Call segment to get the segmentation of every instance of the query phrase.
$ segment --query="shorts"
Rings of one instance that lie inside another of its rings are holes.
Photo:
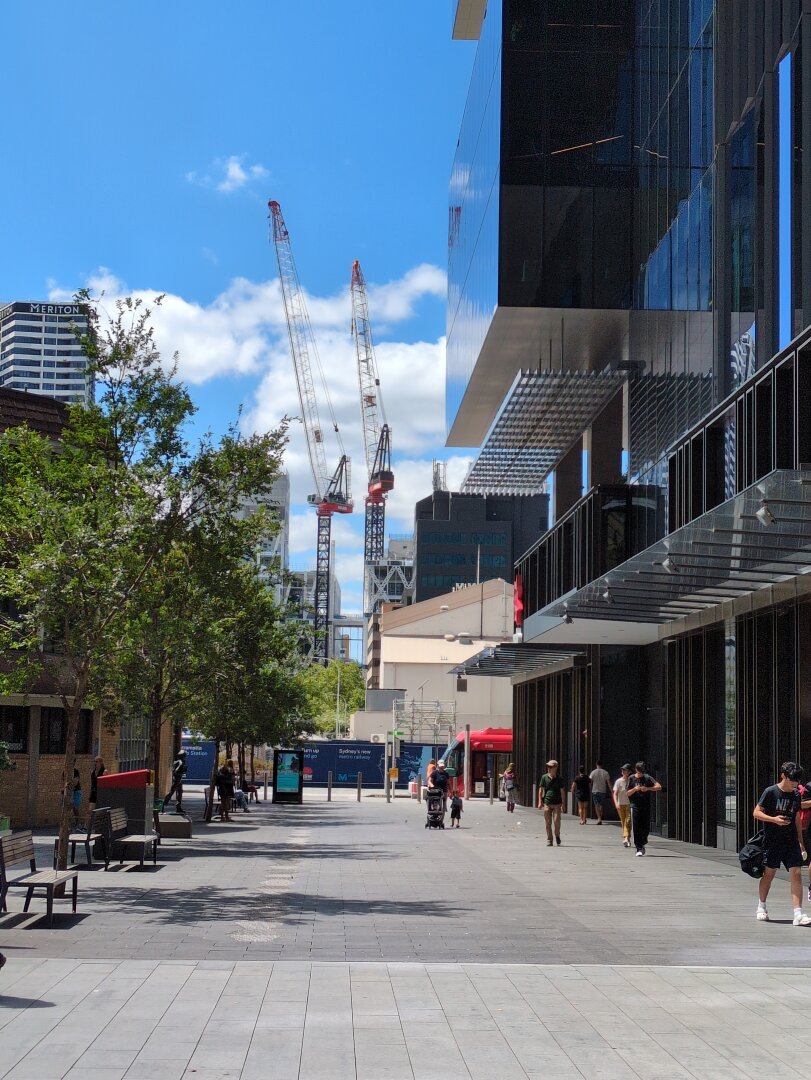
[[[72,795],[72,804],[74,808],[78,810],[80,808],[82,800],[82,795],[81,791],[74,791]]]
[[[781,841],[764,846],[764,856],[766,868],[778,870],[781,864],[788,870],[795,867],[802,867],[803,861],[800,847],[795,837],[791,842]]]
[[[593,792],[592,795],[593,800],[596,805],[602,806],[605,802],[607,797],[604,792]]]

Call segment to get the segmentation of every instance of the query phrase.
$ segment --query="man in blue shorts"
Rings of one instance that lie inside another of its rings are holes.
[[[801,868],[805,860],[800,812],[801,798],[798,787],[803,775],[802,770],[795,762],[784,762],[781,767],[779,782],[765,789],[752,815],[755,819],[763,824],[764,838],[765,872],[759,883],[759,901],[756,917],[759,921],[769,921],[766,902],[773,879],[781,864],[788,870],[790,877],[790,890],[794,914],[793,923],[796,927],[811,925],[811,916],[803,914]]]

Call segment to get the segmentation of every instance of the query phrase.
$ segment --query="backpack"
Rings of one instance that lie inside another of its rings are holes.
[[[739,851],[739,859],[742,871],[757,880],[763,876],[765,868],[765,855],[764,851],[765,833],[761,830],[747,841]]]

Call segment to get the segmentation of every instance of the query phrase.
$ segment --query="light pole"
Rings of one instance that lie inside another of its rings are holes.
[[[345,650],[341,649],[339,658],[334,657],[329,661],[336,664],[337,670],[336,709],[335,707],[335,737],[337,741],[340,737],[340,703],[341,673],[342,665],[345,654]]]

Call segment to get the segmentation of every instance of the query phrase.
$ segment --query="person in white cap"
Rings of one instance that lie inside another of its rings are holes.
[[[553,824],[554,826],[554,839],[559,847],[561,843],[561,816],[565,807],[566,787],[564,780],[558,774],[559,764],[557,760],[551,759],[546,763],[547,771],[541,778],[538,799],[538,808],[543,808],[547,838],[547,846],[553,846]]]

